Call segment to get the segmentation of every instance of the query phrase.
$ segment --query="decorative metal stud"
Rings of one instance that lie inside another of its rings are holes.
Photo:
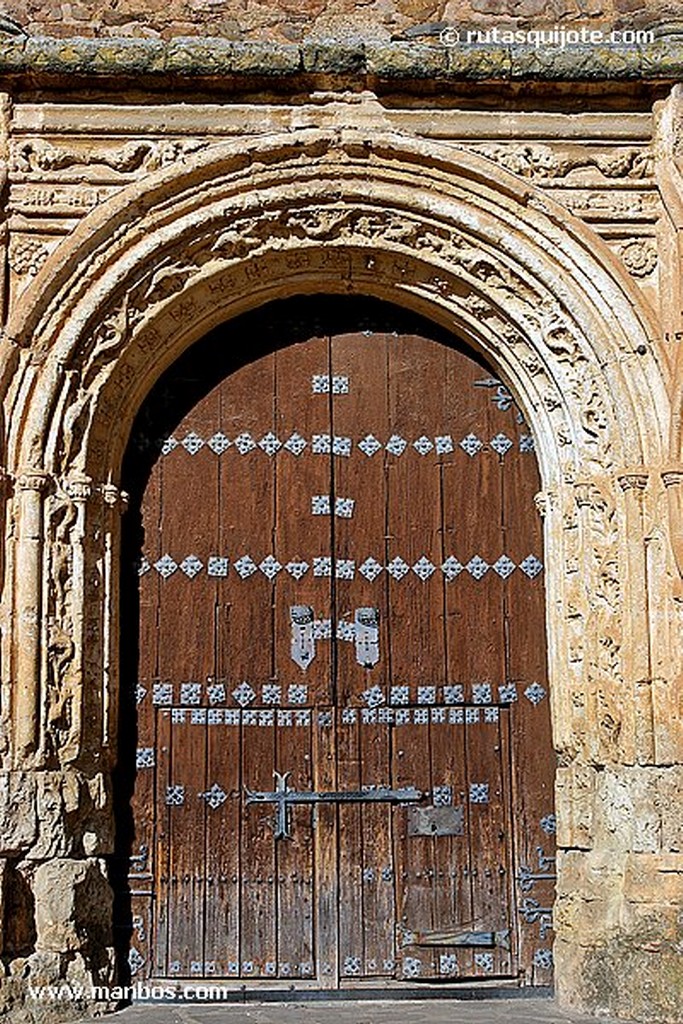
[[[455,684],[453,685],[447,685],[443,687],[443,698],[445,703],[450,705],[464,702],[464,687],[460,684]]]
[[[499,709],[496,707],[484,707],[484,722],[490,724],[499,722]]]
[[[531,579],[535,578],[543,569],[543,565],[536,556],[530,554],[520,563],[519,568]]]
[[[432,793],[433,806],[452,806],[453,800],[453,793],[451,785],[440,785],[434,787]]]
[[[490,440],[490,447],[500,455],[504,456],[513,445],[513,443],[504,433],[500,433]]]
[[[332,638],[332,626],[331,619],[324,619],[314,620],[313,625],[313,633],[314,639],[326,640]]]
[[[267,961],[264,965],[264,974],[268,976],[274,976],[277,971],[276,963],[272,961]]]
[[[306,441],[302,436],[295,432],[284,442],[283,447],[295,456],[299,456],[303,452],[307,445]]]
[[[405,957],[403,961],[402,968],[404,977],[416,977],[421,974],[422,964],[420,960],[414,957]]]
[[[424,435],[423,435],[413,442],[413,447],[419,454],[423,456],[427,454],[432,450],[434,446],[431,440]]]
[[[355,505],[355,499],[350,498],[339,497],[335,499],[335,515],[340,518],[352,518]]]
[[[253,961],[244,961],[242,964],[242,972],[247,975],[253,974],[254,970],[254,965]]]
[[[351,438],[343,436],[336,436],[335,434],[332,444],[332,451],[334,455],[345,457],[350,457],[352,449],[352,443]]]
[[[380,707],[378,710],[378,720],[380,724],[392,724],[394,720],[394,708]]]
[[[203,971],[203,966],[201,962],[197,961],[191,961],[190,968],[190,973],[193,975],[201,975]]]
[[[519,448],[520,452],[530,452],[534,451],[535,445],[533,437],[530,435],[521,435],[519,441]]]
[[[350,580],[355,578],[355,561],[350,559],[339,559],[336,561],[335,572],[336,579]]]
[[[211,704],[216,704],[225,702],[226,698],[226,686],[222,683],[217,683],[208,683],[206,688],[208,697]]]
[[[381,879],[385,882],[389,882],[393,881],[394,875],[393,868],[390,866],[386,866],[381,869]]]
[[[181,444],[190,455],[195,455],[204,445],[203,439],[193,432],[189,432],[181,442]]]
[[[395,710],[394,721],[396,725],[406,725],[410,723],[410,710],[408,709],[400,708]]]
[[[132,946],[128,955],[128,962],[131,974],[134,975],[143,967],[146,962],[145,958],[136,947]]]
[[[180,703],[187,705],[196,705],[200,704],[201,698],[201,684],[194,682],[181,683],[180,690]]]
[[[361,708],[361,719],[363,724],[376,724],[378,720],[378,713],[376,708]]]
[[[281,447],[282,443],[273,432],[269,432],[258,442],[258,446],[267,454],[272,457]]]
[[[241,711],[236,709],[225,709],[224,714],[224,725],[239,726],[241,719]]]
[[[444,575],[447,580],[450,581],[454,580],[464,569],[463,565],[453,556],[449,556],[442,564],[441,568]]]
[[[288,702],[294,704],[306,704],[308,697],[308,689],[306,685],[298,684],[289,685],[288,692]]]
[[[193,555],[189,555],[181,562],[179,567],[188,578],[192,579],[202,570],[203,564],[197,556]]]
[[[436,686],[419,686],[417,690],[417,702],[420,704],[433,704],[436,700]]]
[[[234,563],[234,568],[242,579],[245,579],[257,572],[258,567],[247,554]]]
[[[185,789],[183,785],[174,784],[166,787],[165,803],[169,806],[178,806],[184,804],[185,798]]]
[[[515,563],[510,560],[506,555],[502,555],[492,566],[495,572],[504,580],[508,578],[516,568]]]
[[[227,967],[228,975],[235,976],[239,974],[239,964],[233,961],[229,961]]]
[[[207,572],[210,577],[225,577],[228,575],[229,567],[229,562],[228,558],[220,556],[210,556],[207,565]]]
[[[141,577],[151,570],[151,566],[149,560],[144,556],[139,559],[137,566],[137,572],[139,577]]]
[[[413,723],[423,725],[428,724],[429,720],[429,711],[428,707],[423,709],[414,709],[413,714]]]
[[[513,683],[507,683],[498,687],[499,700],[503,703],[515,703],[518,699],[518,694],[516,685]]]
[[[369,557],[359,568],[359,572],[369,581],[372,582],[383,570],[383,566],[373,558]]]
[[[210,789],[197,795],[206,801],[207,805],[213,810],[215,810],[223,804],[227,799],[227,795],[217,783],[213,783]]]
[[[259,720],[258,711],[253,709],[247,709],[242,712],[242,724],[246,726],[259,726]]]
[[[293,725],[294,719],[294,713],[290,710],[278,710],[277,715],[277,722],[278,726],[287,727]]]
[[[181,708],[173,708],[171,711],[171,724],[176,725],[185,724],[186,720],[186,713],[185,709]]]
[[[207,713],[206,708],[192,708],[190,714],[190,718],[191,724],[202,725],[207,723]]]
[[[555,814],[551,813],[540,819],[540,828],[548,835],[554,835],[556,832],[557,823]]]
[[[314,576],[319,577],[329,577],[332,573],[332,560],[330,556],[314,557],[313,563],[313,567]]]
[[[386,445],[386,450],[395,456],[399,456],[404,452],[408,442],[399,435],[393,433]]]
[[[319,711],[317,717],[318,725],[325,728],[332,726],[333,722],[333,716],[332,711],[329,710]]]
[[[165,579],[169,577],[178,569],[178,565],[168,554],[164,554],[159,560],[154,563],[154,566],[160,575]]]
[[[399,581],[409,572],[410,568],[405,561],[399,557],[395,557],[386,567],[386,571],[396,580]]]
[[[328,434],[315,434],[312,439],[311,448],[313,454],[319,454],[326,455],[331,453],[331,436]]]
[[[534,682],[525,689],[524,693],[528,700],[536,707],[546,696],[546,691],[538,682]]]
[[[158,706],[171,705],[173,701],[173,685],[170,683],[154,683],[153,688],[152,703]]]
[[[412,567],[413,572],[424,582],[435,572],[436,568],[433,563],[426,558],[426,556],[422,556]]]
[[[322,394],[329,393],[330,387],[330,380],[329,375],[313,375],[312,380],[312,394]]]
[[[384,691],[377,684],[364,691],[362,695],[363,699],[369,707],[375,707],[384,703],[385,699]]]
[[[138,769],[155,767],[155,752],[153,748],[138,748],[136,751],[136,768]]]
[[[479,723],[480,719],[480,712],[478,708],[473,708],[469,707],[465,709],[465,724],[475,724]]]
[[[224,718],[224,709],[217,708],[208,709],[206,719],[208,725],[216,725],[223,724]]]
[[[330,495],[316,495],[311,497],[311,514],[315,516],[320,515],[329,515],[331,508]]]
[[[336,395],[349,393],[349,379],[347,376],[339,375],[333,375],[331,385],[332,393]]]
[[[306,709],[304,710],[299,710],[295,711],[294,716],[295,726],[310,726],[312,720],[311,709]]]
[[[286,571],[296,580],[301,579],[309,569],[309,563],[304,561],[290,561],[285,566]]]
[[[281,700],[281,687],[276,684],[265,684],[262,689],[262,699],[265,704],[280,704]]]
[[[439,958],[439,970],[441,975],[453,975],[458,973],[458,964],[457,955],[453,954],[441,954]]]
[[[486,573],[490,567],[488,563],[482,559],[479,555],[475,555],[468,563],[465,568],[475,579],[480,580]]]
[[[435,452],[440,455],[454,452],[454,446],[452,438],[450,435],[443,435],[435,437]]]
[[[373,882],[375,879],[375,870],[371,867],[367,867],[363,869],[362,877],[364,882]]]
[[[448,718],[449,724],[464,724],[464,708],[449,708],[448,713]]]
[[[269,580],[273,580],[277,574],[281,571],[282,566],[272,555],[268,555],[259,565],[260,570]]]
[[[372,434],[368,434],[358,443],[358,447],[367,457],[371,457],[382,449],[382,445]]]
[[[469,784],[469,802],[475,804],[484,804],[489,802],[489,783],[478,783],[474,782]]]
[[[225,434],[221,432],[217,432],[208,440],[207,445],[216,455],[221,455],[230,447],[231,442]]]
[[[175,437],[171,436],[163,440],[161,447],[161,455],[164,456],[169,454],[178,447],[179,443]]]
[[[343,963],[343,974],[348,975],[360,975],[361,971],[361,958],[356,956],[347,956]]]
[[[341,721],[342,719],[342,724],[348,725],[356,724],[357,720],[357,710],[354,708],[346,708],[342,710]]]
[[[179,974],[181,969],[181,962],[178,960],[172,960],[169,965],[169,974]]]
[[[390,692],[390,703],[394,705],[403,705],[409,703],[410,695],[409,687],[405,685],[398,686],[392,686]]]
[[[431,722],[437,724],[444,723],[446,720],[446,709],[439,707],[432,707],[430,710],[430,718]]]
[[[242,433],[234,440],[234,445],[237,449],[240,455],[245,455],[256,448],[256,444],[255,442],[249,433]]]
[[[341,619],[337,624],[336,635],[338,640],[347,641],[354,641],[356,636],[356,630],[354,624]]]
[[[148,691],[145,687],[138,683],[136,687],[135,692],[136,705],[141,704],[146,696]]]
[[[490,683],[477,683],[472,686],[473,703],[478,704],[489,704],[492,700],[492,689]]]
[[[533,959],[534,965],[542,969],[550,969],[553,965],[553,954],[551,949],[537,949],[534,954],[534,958]]]
[[[460,447],[471,457],[475,456],[482,447],[482,441],[475,435],[471,433],[460,441]]]
[[[395,961],[392,959],[384,959],[382,966],[384,972],[391,973],[395,970]]]
[[[232,691],[232,695],[235,700],[241,707],[245,707],[255,699],[255,692],[247,681],[243,681],[236,689]]]
[[[474,954],[474,961],[476,966],[487,973],[492,973],[494,968],[494,957],[492,952],[480,952]]]

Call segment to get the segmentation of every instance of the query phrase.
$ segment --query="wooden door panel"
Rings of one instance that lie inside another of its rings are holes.
[[[137,895],[138,956],[155,976],[218,977],[245,983],[387,984],[515,976],[521,966],[526,981],[543,984],[550,977],[549,920],[553,874],[552,774],[543,624],[542,538],[532,505],[538,479],[529,433],[505,388],[472,356],[412,331],[325,332],[315,328],[307,340],[280,348],[227,375],[183,418],[154,466],[143,502],[144,556],[140,586],[139,769],[134,802],[137,836],[154,896]],[[275,836],[275,802],[248,802],[248,794],[273,792],[277,774],[289,773],[288,784],[298,792],[356,793],[355,801],[289,807],[287,839]],[[423,794],[417,809],[362,797],[375,788],[415,787]]]

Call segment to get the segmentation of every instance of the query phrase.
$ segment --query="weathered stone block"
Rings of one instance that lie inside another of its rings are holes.
[[[20,853],[28,849],[35,840],[37,831],[36,779],[31,773],[12,772],[0,775],[0,855],[6,856]]]
[[[674,903],[683,907],[683,854],[656,854],[639,853],[630,855],[626,861],[624,877],[624,896],[627,901],[645,903]]]
[[[37,951],[45,952],[72,951],[111,946],[111,928],[113,896],[101,862],[94,860],[80,860],[54,859],[36,868],[33,885],[36,907]]]

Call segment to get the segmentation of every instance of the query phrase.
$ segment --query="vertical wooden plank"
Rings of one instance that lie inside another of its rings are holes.
[[[394,766],[396,785],[413,785],[430,795],[433,787],[429,723],[444,673],[443,586],[440,569],[442,546],[441,539],[440,468],[435,442],[442,432],[444,374],[443,349],[436,343],[416,336],[400,335],[389,342],[389,405],[391,432],[399,446],[393,451],[389,441],[388,486],[387,573],[393,572],[389,585],[392,686],[408,686],[410,723],[397,728]],[[403,891],[398,903],[401,935],[434,930],[435,848],[432,836],[409,836],[404,828],[401,854]],[[409,944],[402,951],[401,970],[404,980],[435,974],[435,954],[427,948],[420,949]]]
[[[511,708],[515,821],[518,876],[525,868],[533,875],[555,873],[554,763],[549,706],[544,625],[545,615],[542,521],[535,508],[533,497],[541,486],[529,431],[525,424],[514,423],[514,430],[504,427],[516,443],[505,457],[503,523],[511,558],[518,566],[527,565],[527,572],[518,567],[505,584],[506,650],[506,673],[516,699]],[[527,979],[535,984],[552,984],[552,944],[551,911],[554,898],[553,879],[531,879],[516,891],[516,906],[521,942],[521,955]],[[539,859],[550,857],[550,861],[543,867]]]
[[[168,944],[169,940],[169,922],[176,905],[176,888],[171,881],[171,858],[169,808],[165,798],[170,779],[171,761],[171,709],[166,708],[156,711],[156,744],[151,756],[155,780],[154,887],[154,918],[152,938],[152,975],[166,978],[169,974]],[[138,770],[150,771],[146,768]]]
[[[264,688],[273,683],[276,640],[273,627],[274,582],[270,574],[259,568],[268,557],[278,557],[274,549],[275,502],[275,458],[258,445],[272,430],[275,411],[275,358],[269,354],[239,369],[221,384],[220,431],[231,443],[218,460],[220,467],[220,547],[215,554],[228,559],[227,575],[219,576],[216,685],[223,686],[227,703],[224,713],[231,722],[241,719],[240,781],[233,770],[229,812],[234,823],[236,812],[231,802],[242,805],[240,832],[223,834],[227,860],[234,863],[233,844],[239,842],[240,916],[239,955],[228,963],[228,977],[238,973],[246,980],[271,976],[276,958],[276,912],[275,853],[272,826],[272,808],[264,805],[244,806],[245,790],[273,790],[275,765],[275,715],[263,717],[258,709],[263,708]]]
[[[161,556],[160,545],[161,494],[159,464],[152,469],[144,495],[141,509],[142,525],[142,552],[144,560],[140,562],[139,592],[138,669],[137,681],[129,681],[136,691],[137,725],[134,747],[140,750],[156,750],[157,744],[153,698],[153,687],[158,678],[158,617],[160,577],[150,566]],[[153,893],[155,807],[155,768],[137,770],[131,804],[133,827],[129,873],[129,888],[131,896],[131,919],[133,927],[130,962],[134,977],[148,977],[153,971],[154,950]]]
[[[339,892],[337,807],[333,804],[320,804],[313,813],[314,829],[314,926],[316,977],[321,988],[336,988],[339,982],[338,943],[339,915]],[[316,710],[317,722],[313,729],[312,785],[317,792],[335,791],[339,788],[336,761],[336,744],[338,728],[334,706],[320,707]]]
[[[364,924],[365,916],[362,871],[363,850],[362,845],[361,808],[359,804],[348,803],[338,805],[339,861],[339,969],[341,982],[356,979],[362,974],[364,958]],[[337,714],[338,732],[338,784],[341,791],[359,791],[361,784],[360,737],[360,708],[339,709]]]
[[[159,664],[160,690],[155,699],[159,707],[167,704],[170,699],[186,707],[184,723],[179,715],[171,718],[171,768],[164,800],[169,808],[169,856],[168,965],[170,975],[202,976],[204,971],[205,828],[205,805],[198,795],[206,789],[205,711],[200,708],[207,678],[215,672],[214,622],[216,595],[215,580],[205,571],[218,528],[218,467],[214,454],[205,444],[196,448],[191,439],[210,437],[219,419],[219,394],[215,388],[187,415],[175,433],[181,444],[162,458],[161,550],[173,562],[155,567],[162,579],[159,615]]]
[[[338,701],[343,707],[357,707],[362,788],[391,785],[391,725],[385,703],[389,699],[390,669],[388,642],[389,611],[385,578],[386,455],[376,438],[385,444],[391,433],[388,412],[387,335],[369,331],[363,334],[337,335],[332,339],[332,374],[348,380],[348,392],[333,396],[332,427],[338,451],[333,457],[334,494],[337,499],[354,502],[352,514],[334,517],[334,556],[339,570],[335,584],[337,632]],[[362,890],[363,916],[362,952],[359,944],[348,961],[355,967],[355,957],[362,957],[359,975],[366,977],[393,975],[394,945],[393,929],[386,924],[395,920],[391,805],[367,804],[357,814],[346,807],[340,810],[348,827],[344,837],[357,843],[353,871]],[[379,621],[379,650],[376,664],[359,664],[354,635],[354,625],[358,608],[376,609]]]

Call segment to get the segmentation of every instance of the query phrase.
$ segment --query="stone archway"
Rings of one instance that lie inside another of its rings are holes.
[[[37,864],[36,899],[46,898],[40,873],[72,877],[86,859],[107,856],[112,818],[108,779],[116,754],[118,517],[126,501],[119,489],[120,465],[133,417],[153,382],[178,354],[216,323],[278,295],[319,292],[358,293],[390,299],[458,332],[493,363],[517,394],[536,435],[543,488],[537,499],[546,527],[549,647],[555,745],[558,754],[559,862],[557,959],[559,989],[566,1001],[581,1002],[581,978],[620,949],[610,922],[631,854],[642,849],[627,828],[609,824],[614,792],[629,791],[656,762],[651,650],[672,650],[670,615],[642,616],[641,608],[662,609],[671,598],[663,583],[670,556],[657,503],[669,420],[667,395],[650,344],[656,330],[648,309],[606,246],[551,201],[481,157],[397,137],[306,131],[282,137],[210,147],[124,191],[88,218],[46,262],[9,326],[3,369],[8,424],[7,473],[13,483],[4,612],[15,623],[3,654],[11,732],[9,759],[18,783],[45,792],[42,830],[36,819],[18,849]],[[600,908],[587,936],[576,929],[576,912],[589,899]],[[593,874],[608,849],[611,862],[596,884]]]

